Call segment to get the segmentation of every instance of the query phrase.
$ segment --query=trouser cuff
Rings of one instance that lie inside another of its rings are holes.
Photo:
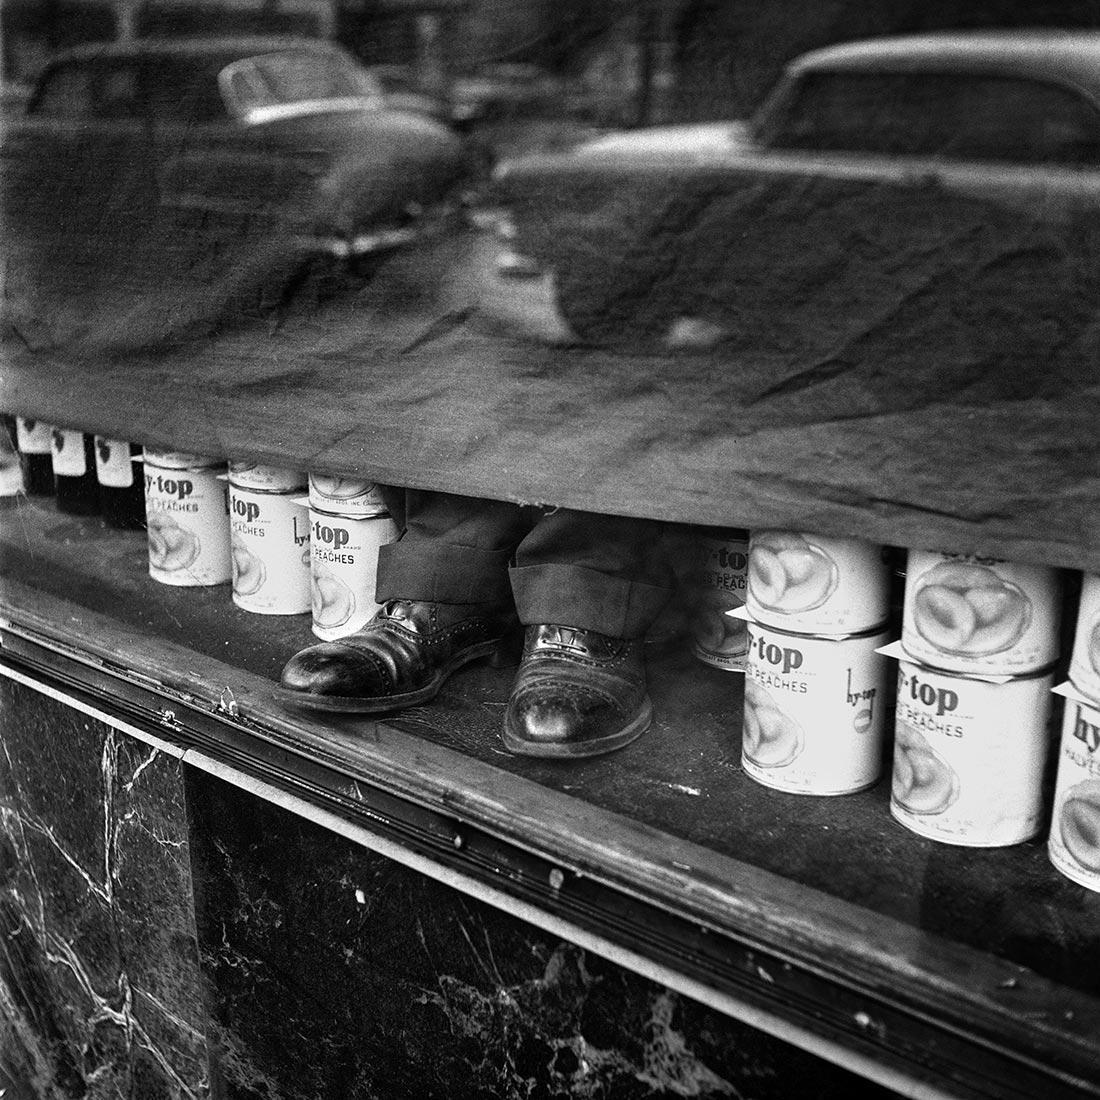
[[[643,636],[672,594],[670,589],[615,577],[585,567],[553,564],[511,567],[509,575],[519,618],[524,625],[559,624],[621,638],[633,639]]]
[[[488,550],[458,545],[419,544],[402,540],[382,547],[379,556],[376,596],[378,603],[393,599],[405,599],[445,603],[507,603],[511,596],[507,570],[511,552],[507,550]]]

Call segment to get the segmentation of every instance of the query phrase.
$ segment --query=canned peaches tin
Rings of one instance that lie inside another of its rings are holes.
[[[291,493],[263,492],[240,487],[231,473],[229,489],[233,593],[233,603],[245,610],[259,614],[290,615],[307,612],[311,609],[309,526],[308,514]]]
[[[892,816],[918,835],[949,844],[976,847],[999,847],[1023,842],[1039,833],[1043,815],[1042,780],[1047,754],[1052,674],[1048,672],[994,682],[945,672],[902,660],[899,664],[891,801]]]
[[[306,485],[306,476],[304,472],[240,461],[229,461],[229,481],[240,488],[275,493],[298,491]]]
[[[1057,571],[1051,567],[1015,564],[988,558],[915,550],[909,553],[901,642],[907,654],[916,660],[949,671],[998,676],[1027,674],[1049,665],[1057,658],[1060,611],[1060,587]]]
[[[231,565],[227,486],[218,467],[162,467],[157,464],[155,452],[146,451],[144,471],[147,531],[150,575],[159,582],[176,586],[200,586],[224,583],[231,579]]]
[[[1086,574],[1083,579],[1069,674],[1071,681],[1077,689],[1094,701],[1100,703],[1100,575]]]
[[[783,632],[755,622],[747,622],[748,660],[746,673],[742,757],[744,772],[764,785],[792,793],[837,796],[871,786],[880,776],[882,761],[887,661],[875,651],[887,637],[883,631],[844,638],[812,637]]]
[[[320,510],[347,516],[367,516],[378,515],[388,510],[376,483],[365,480],[321,473],[309,473],[309,501],[311,506]]]
[[[691,586],[691,622],[694,655],[700,660],[713,667],[734,671],[743,671],[748,642],[745,620],[730,617],[726,612],[744,605],[748,562],[748,532],[731,530],[700,536],[697,540],[697,563],[689,582]]]
[[[888,616],[889,583],[890,573],[883,547],[859,539],[826,537],[807,533],[784,531],[753,531],[750,542],[746,604],[753,618],[780,629],[809,634],[848,635],[881,628]]]
[[[379,551],[382,545],[395,541],[398,535],[397,527],[389,515],[357,516],[339,515],[311,508],[309,512],[310,526],[312,632],[323,640],[335,640],[353,633],[369,621],[380,606],[374,599]]]
[[[1053,813],[1048,845],[1049,859],[1059,871],[1077,884],[1100,892],[1100,709],[1081,699],[1069,697],[1066,701],[1059,751]]]
[[[224,469],[226,465],[224,460],[214,457],[186,452],[178,452],[146,446],[143,450],[146,461],[161,469],[180,469],[184,470],[218,468]]]

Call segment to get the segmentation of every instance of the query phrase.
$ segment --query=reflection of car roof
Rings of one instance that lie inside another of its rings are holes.
[[[1100,98],[1100,31],[1031,31],[943,32],[846,43],[810,52],[793,61],[788,70],[792,76],[811,71],[889,71],[991,73],[1049,79],[1071,83]]]
[[[211,38],[151,38],[120,42],[96,43],[84,45],[60,52],[51,59],[55,62],[154,57],[215,58],[226,62],[260,54],[293,49],[327,53],[344,53],[339,47],[323,39],[295,36],[234,36]]]

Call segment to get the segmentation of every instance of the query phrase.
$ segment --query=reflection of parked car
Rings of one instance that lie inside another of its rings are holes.
[[[778,262],[790,268],[790,295],[807,295],[813,227],[798,242],[797,229],[811,215],[851,238],[833,250],[828,281],[878,245],[867,237],[867,193],[887,194],[877,213],[912,227],[911,245],[951,201],[956,215],[966,201],[1052,220],[1095,206],[1100,197],[1100,34],[1089,32],[989,32],[915,36],[850,44],[814,52],[791,63],[779,85],[750,122],[657,128],[610,135],[561,153],[531,156],[504,163],[496,171],[496,195],[510,210],[519,249],[555,275],[560,308],[578,336],[594,339],[644,323],[656,330],[673,318],[693,312],[693,299],[756,293],[761,277]],[[943,196],[939,206],[913,204],[916,192]],[[725,273],[741,264],[740,282]],[[843,221],[843,201],[853,213]]]
[[[340,256],[358,255],[404,242],[413,236],[420,219],[451,197],[467,169],[461,138],[428,117],[389,106],[377,81],[345,52],[327,43],[309,39],[241,38],[205,40],[149,40],[81,48],[61,55],[44,70],[22,119],[10,127],[3,146],[5,186],[10,219],[35,213],[64,214],[65,231],[97,230],[106,206],[155,221],[167,207],[209,214],[269,218],[306,246]]]

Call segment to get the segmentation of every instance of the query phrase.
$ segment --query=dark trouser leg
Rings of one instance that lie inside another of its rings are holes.
[[[511,751],[527,755],[563,758],[591,756],[621,748],[642,734],[651,722],[651,706],[647,693],[641,637],[670,597],[674,581],[667,544],[672,527],[649,521],[560,510],[541,516],[517,549],[516,562],[510,573],[518,614],[527,627],[523,658],[504,717],[503,742]]]
[[[530,533],[520,542],[510,576],[519,618],[526,625],[553,624],[566,625],[621,638],[641,638],[672,594],[674,582],[669,552],[673,528],[655,521],[595,514],[560,509],[539,517]]]
[[[399,541],[381,549],[376,593],[378,602],[401,599],[457,604],[508,602],[511,594],[508,582],[508,564],[516,547],[531,526],[526,510],[515,504],[426,491],[406,490],[403,503],[406,527]]]

